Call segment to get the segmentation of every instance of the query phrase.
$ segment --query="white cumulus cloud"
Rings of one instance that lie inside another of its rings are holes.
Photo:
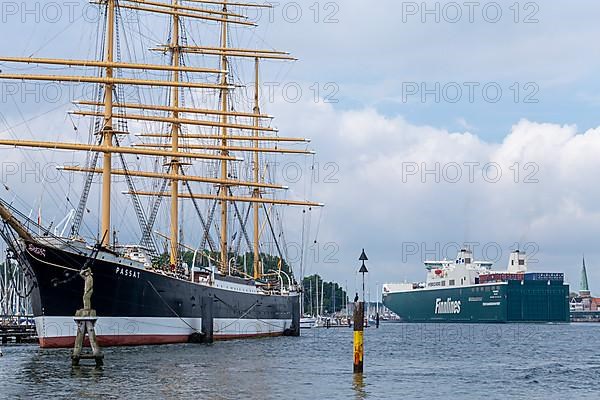
[[[387,117],[372,109],[341,111],[327,105],[310,103],[300,105],[280,103],[275,106],[283,122],[282,131],[298,133],[313,138],[313,147],[320,153],[317,159],[320,164],[332,162],[338,166],[337,182],[318,182],[312,189],[315,198],[326,203],[317,240],[321,242],[333,241],[339,244],[339,263],[319,262],[312,267],[335,276],[351,275],[357,263],[355,259],[362,247],[369,249],[373,266],[371,280],[422,279],[421,258],[436,253],[445,256],[443,249],[450,243],[478,242],[480,247],[475,249],[476,255],[500,259],[496,267],[504,269],[509,250],[517,245],[527,249],[538,262],[531,265],[534,270],[565,271],[577,288],[582,252],[588,254],[589,266],[597,256],[595,241],[599,233],[600,211],[597,199],[600,193],[593,180],[600,170],[600,128],[579,132],[576,126],[519,120],[499,143],[489,142],[470,132],[452,132],[430,126],[412,124],[400,116]],[[419,243],[420,254],[408,255],[405,247],[410,243]],[[500,256],[490,249],[502,249]],[[488,243],[487,255],[482,249]]]

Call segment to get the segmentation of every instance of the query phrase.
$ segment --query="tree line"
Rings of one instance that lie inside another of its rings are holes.
[[[321,309],[325,315],[341,311],[349,300],[346,292],[337,282],[325,282],[319,275],[315,274],[304,278],[303,282],[304,306],[304,313],[312,315],[318,315]],[[319,304],[319,311],[317,311],[317,304]],[[323,303],[321,308],[321,297]],[[317,287],[318,289],[318,300],[317,297]]]

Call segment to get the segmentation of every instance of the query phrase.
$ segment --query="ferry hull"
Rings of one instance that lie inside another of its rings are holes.
[[[92,304],[98,315],[96,331],[101,346],[168,344],[188,342],[212,327],[214,340],[287,335],[299,336],[300,307],[298,295],[267,295],[243,292],[194,283],[146,270],[131,267],[103,258],[102,254],[93,264],[94,288]],[[72,317],[81,308],[84,283],[78,272],[87,259],[85,255],[79,255],[49,246],[27,243],[25,255],[34,273],[34,289],[32,295],[32,304],[40,346],[45,348],[56,347],[73,347],[77,328]]]
[[[509,281],[509,282],[486,285],[476,285],[457,288],[430,289],[417,289],[412,291],[384,293],[383,300],[384,305],[398,315],[403,322],[468,323],[543,322],[569,322],[569,308],[568,304],[569,286],[560,282],[534,281]]]

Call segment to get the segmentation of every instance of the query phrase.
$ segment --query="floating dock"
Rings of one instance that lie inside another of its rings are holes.
[[[600,323],[600,311],[570,311],[570,321],[575,323],[586,322],[593,322]]]
[[[25,325],[9,324],[0,324],[0,340],[2,344],[13,343],[37,343],[37,333],[34,325],[29,324]]]

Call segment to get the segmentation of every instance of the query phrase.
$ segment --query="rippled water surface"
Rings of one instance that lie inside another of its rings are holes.
[[[302,338],[283,338],[222,342],[211,345],[182,345],[104,349],[105,365],[101,370],[91,366],[70,367],[70,352],[66,350],[42,350],[33,345],[3,346],[4,357],[0,357],[0,398],[52,398],[283,399],[488,399],[526,398],[531,399],[600,399],[600,324],[562,325],[421,325],[383,324],[380,329],[368,328],[365,334],[366,349],[365,372],[361,378],[352,375],[352,329],[304,330]]]

